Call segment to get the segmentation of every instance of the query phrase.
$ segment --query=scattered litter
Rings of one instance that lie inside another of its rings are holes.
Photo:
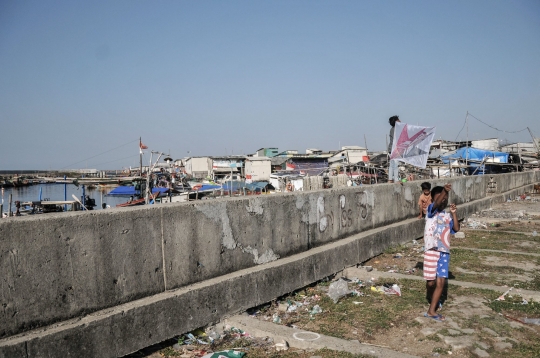
[[[221,351],[212,353],[208,353],[200,358],[240,358],[242,357],[247,353],[243,352],[231,350],[227,350],[229,351]]]
[[[363,304],[363,302],[357,301],[353,301],[353,304],[358,305],[359,304]]]
[[[389,295],[396,295],[401,296],[401,291],[400,287],[396,284],[394,284],[390,286],[389,284],[384,284],[386,285],[376,287],[374,286],[371,287],[371,291],[379,293],[383,293]]]
[[[481,229],[479,228],[487,229],[487,228],[486,224],[482,223],[478,221],[473,220],[469,218],[468,220],[467,218],[467,226],[474,229]]]
[[[396,253],[394,256],[394,258],[402,258],[403,256],[403,254],[401,253]]]
[[[279,313],[274,313],[272,317],[273,318],[273,322],[275,323],[279,323],[277,324],[281,323],[281,319],[278,314]]]
[[[204,340],[207,336],[205,332],[199,329],[196,330],[191,333],[187,333],[179,338],[179,344],[185,344],[187,345],[198,344],[196,343],[205,345],[209,343]],[[194,335],[193,333],[197,334],[197,336]]]
[[[283,340],[280,342],[275,344],[276,351],[285,351],[289,349],[289,345],[287,341]]]
[[[540,318],[528,319],[530,318],[525,318],[524,317],[523,322],[529,324],[540,325]]]
[[[297,310],[298,306],[295,304],[293,304],[289,306],[288,305],[287,312],[293,312]]]
[[[385,287],[385,294],[391,295],[395,294],[396,295],[401,296],[401,291],[400,287],[396,284],[394,284],[390,287]]]
[[[513,287],[510,288],[495,300],[499,301],[503,301],[505,300],[505,296],[511,291],[512,291]]]
[[[528,301],[524,299],[523,300],[521,304],[523,305],[527,305],[528,303]]]
[[[310,312],[310,315],[314,315],[320,313],[324,312],[323,311],[319,305],[315,305]]]
[[[348,285],[346,281],[342,279],[338,279],[340,280],[334,282],[330,284],[329,288],[328,293],[327,295],[335,302],[333,303],[337,303],[340,298],[345,296],[351,293],[351,292],[348,287]]]
[[[219,339],[221,336],[220,334],[215,331],[211,330],[213,331],[208,332],[208,337],[212,343],[215,340]]]

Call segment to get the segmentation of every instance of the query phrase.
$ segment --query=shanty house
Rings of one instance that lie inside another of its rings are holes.
[[[271,159],[267,157],[253,157],[249,158],[246,158],[245,165],[245,174],[246,182],[266,181],[270,179],[271,169]]]
[[[361,162],[368,162],[369,160],[367,149],[359,146],[343,146],[341,151],[339,151],[329,158],[328,161],[330,165],[335,165],[343,163],[346,164],[355,164]]]
[[[244,162],[246,157],[244,156],[225,156],[221,157],[212,157],[211,175],[214,180],[232,174],[236,174],[243,175]]]
[[[190,157],[185,160],[185,169],[186,173],[194,178],[204,178],[208,177],[211,173],[212,169],[212,159],[208,157]]]
[[[278,148],[262,148],[258,150],[257,150],[253,157],[266,157],[270,158],[275,156],[279,154]]]

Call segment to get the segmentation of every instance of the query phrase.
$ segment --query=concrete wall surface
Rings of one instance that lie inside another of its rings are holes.
[[[50,326],[57,322],[68,331],[54,335],[68,334],[93,342],[92,334],[125,335],[117,329],[128,329],[130,319],[135,330],[137,321],[148,323],[152,314],[156,321],[165,320],[163,331],[144,339],[138,335],[133,347],[127,337],[116,353],[121,355],[168,338],[172,332],[182,333],[218,319],[223,315],[263,303],[320,279],[343,268],[363,261],[381,252],[387,247],[422,235],[422,221],[408,220],[416,215],[420,181],[401,184],[387,184],[253,197],[225,199],[90,212],[53,214],[0,220],[0,358],[23,346],[26,353],[36,349],[34,356],[55,356],[39,351],[51,336],[36,338],[40,327],[52,332]],[[510,174],[430,180],[433,185],[451,182],[454,188],[449,200],[458,204],[461,217],[521,192],[540,180],[540,171]],[[215,297],[209,301],[208,292],[180,298],[175,291],[203,284],[228,275],[237,275],[233,284],[212,286],[211,295],[218,295],[224,302]],[[332,242],[339,248],[331,257],[326,250],[319,252],[321,262],[313,262],[313,256],[301,260],[301,265],[290,259],[305,254],[314,254]],[[190,309],[161,312],[157,309],[184,300],[189,300]],[[86,325],[83,329],[76,324],[96,317],[109,324],[105,328]],[[339,245],[346,242],[355,247],[352,251]],[[172,324],[170,314],[183,323]],[[143,317],[126,315],[126,307],[131,307],[129,312]],[[244,284],[240,280],[253,280],[257,274],[257,281]],[[349,241],[356,235],[365,235]],[[152,310],[146,303],[151,300]]]

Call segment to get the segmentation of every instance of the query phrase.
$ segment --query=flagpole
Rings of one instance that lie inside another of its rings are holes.
[[[469,152],[468,148],[469,148],[468,144],[469,138],[469,133],[468,116],[468,112],[467,110],[466,117],[467,132],[466,145],[466,162],[467,172],[468,170],[468,160]]]
[[[139,144],[140,148],[140,175],[138,176],[142,177],[142,147],[141,149],[142,143],[142,139],[140,136],[140,146]]]

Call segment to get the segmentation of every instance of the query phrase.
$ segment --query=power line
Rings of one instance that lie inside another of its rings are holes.
[[[454,141],[458,141],[457,140],[462,131],[465,127],[467,123],[467,117],[466,117],[463,125],[459,132]]]
[[[59,169],[63,169],[74,166],[75,165],[88,160],[107,153],[133,143],[139,141],[138,137],[137,139],[121,145],[112,149],[106,151],[93,156],[82,160],[72,164],[71,164]]]
[[[507,133],[517,133],[522,132],[528,130],[527,128],[521,129],[523,130],[513,131],[507,131],[499,129],[487,123],[486,123],[478,118],[469,113],[468,114],[468,115],[477,120],[483,124],[497,131]]]

